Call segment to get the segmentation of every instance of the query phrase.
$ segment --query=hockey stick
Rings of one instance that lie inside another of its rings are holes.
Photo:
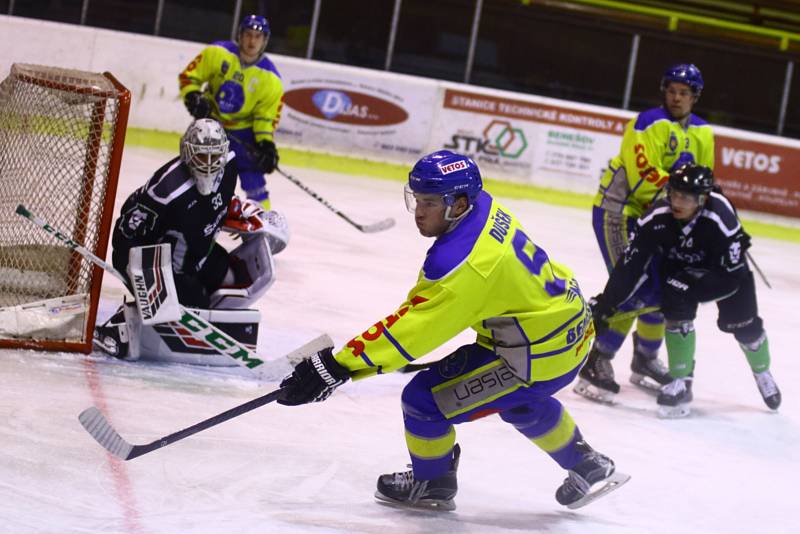
[[[373,233],[385,230],[394,226],[395,222],[393,218],[389,218],[370,224],[365,225],[357,223],[345,214],[333,206],[326,200],[296,178],[276,166],[277,172],[296,185],[330,210],[360,231],[364,233]],[[227,132],[229,137],[245,148],[251,158],[258,158],[258,151],[255,146],[232,133]]]
[[[194,339],[206,343],[221,354],[229,357],[239,365],[250,369],[260,378],[266,379],[275,378],[277,373],[284,373],[291,370],[292,361],[281,359],[265,362],[244,345],[209,322],[204,320],[198,315],[180,306],[182,315],[178,322],[187,330]],[[16,213],[24,217],[47,232],[51,234],[69,248],[119,279],[132,294],[133,293],[126,278],[112,266],[72,239],[39,217],[32,213],[21,204],[16,207]],[[328,334],[323,334],[307,344],[310,352],[306,355],[334,345]]]
[[[112,426],[98,408],[94,407],[87,408],[79,414],[78,419],[86,431],[103,447],[113,455],[124,460],[129,460],[148,453],[173,443],[262,406],[272,402],[277,399],[281,391],[279,389],[240,405],[179,431],[157,439],[147,444],[141,445],[134,445],[125,440]]]
[[[651,306],[618,313],[609,318],[608,322],[612,323],[628,319],[634,318],[640,315],[653,312],[659,310],[660,306]],[[432,362],[416,364],[417,363],[410,363],[398,369],[399,372],[404,373],[412,373],[431,368],[432,367],[440,362],[442,360],[437,360]]]
[[[760,277],[767,287],[767,288],[771,289],[771,286],[764,274],[750,253],[747,250],[745,253],[747,258],[753,265]]]
[[[312,197],[317,200],[330,210],[363,233],[373,233],[389,229],[395,225],[395,221],[392,217],[370,224],[358,224],[345,214],[333,206],[329,202],[293,176],[276,167],[277,172],[296,185]]]

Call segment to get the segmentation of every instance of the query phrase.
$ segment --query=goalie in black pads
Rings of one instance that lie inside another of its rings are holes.
[[[137,304],[124,304],[108,321],[95,329],[95,345],[115,357],[134,360],[143,354],[190,363],[215,363],[204,356],[216,354],[210,347],[198,347],[196,342],[184,343],[180,327],[170,322],[179,318],[178,304],[192,308],[243,343],[256,345],[259,311],[245,309],[266,291],[273,281],[274,269],[270,242],[284,245],[289,235],[264,222],[264,209],[256,201],[240,201],[234,194],[237,181],[237,171],[225,132],[217,121],[201,118],[191,124],[181,139],[180,154],[166,163],[124,202],[114,228],[112,243],[114,268],[127,275]],[[229,252],[215,241],[221,228],[242,236],[242,244]]]
[[[628,246],[623,260],[616,265],[602,293],[593,299],[592,305],[596,329],[603,330],[620,306],[642,287],[650,286],[660,293],[661,309],[666,321],[666,343],[671,381],[662,387],[658,396],[659,414],[664,417],[681,417],[689,414],[695,361],[695,332],[693,323],[699,303],[715,301],[718,309],[718,326],[724,332],[733,334],[745,355],[754,375],[759,392],[769,408],[776,411],[781,401],[781,395],[769,370],[770,358],[766,333],[758,313],[753,273],[746,262],[746,252],[750,245],[750,237],[743,229],[732,204],[714,185],[712,169],[688,162],[670,173],[666,198],[658,201],[638,220],[635,236]],[[660,279],[649,278],[651,263],[659,267]]]

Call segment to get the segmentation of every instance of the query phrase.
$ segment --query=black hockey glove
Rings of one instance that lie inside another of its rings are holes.
[[[277,400],[279,404],[294,406],[314,402],[320,402],[326,400],[336,388],[345,383],[350,377],[349,371],[338,363],[333,357],[331,348],[326,348],[297,364],[293,372],[280,383],[281,393]]]
[[[592,317],[596,333],[598,336],[609,330],[609,320],[614,314],[614,309],[606,304],[603,294],[602,293],[589,299],[588,304],[592,313]]]
[[[211,106],[209,101],[198,91],[194,91],[187,94],[184,101],[186,107],[190,114],[196,119],[201,119],[210,117],[211,113]]]
[[[266,140],[261,140],[257,145],[257,155],[256,164],[263,173],[270,174],[276,169],[279,159],[278,153],[274,142]]]

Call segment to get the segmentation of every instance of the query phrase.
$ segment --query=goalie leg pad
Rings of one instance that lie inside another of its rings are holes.
[[[141,327],[140,338],[142,359],[197,365],[237,367],[236,363],[228,355],[221,355],[213,345],[213,339],[205,342],[195,340],[179,322],[171,322],[165,324]],[[203,319],[210,322],[240,342],[255,350],[258,342],[258,331],[261,313],[257,310],[223,310],[191,309]]]
[[[142,324],[149,325],[178,320],[181,316],[177,293],[172,270],[171,247],[169,243],[130,248],[127,271],[141,319]]]
[[[210,298],[210,308],[215,309],[244,309],[249,307],[261,297],[274,282],[274,261],[266,238],[263,234],[246,240],[230,253],[230,263],[234,276],[234,284],[230,286],[225,286],[214,292]]]

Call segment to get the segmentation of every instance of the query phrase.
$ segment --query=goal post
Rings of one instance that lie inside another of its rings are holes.
[[[101,258],[106,256],[131,97],[129,91],[110,73],[95,73],[49,66],[14,64],[7,78],[0,82],[0,347],[90,352],[102,281],[103,270],[57,242],[45,232],[39,232],[14,212],[19,203],[38,213]]]

